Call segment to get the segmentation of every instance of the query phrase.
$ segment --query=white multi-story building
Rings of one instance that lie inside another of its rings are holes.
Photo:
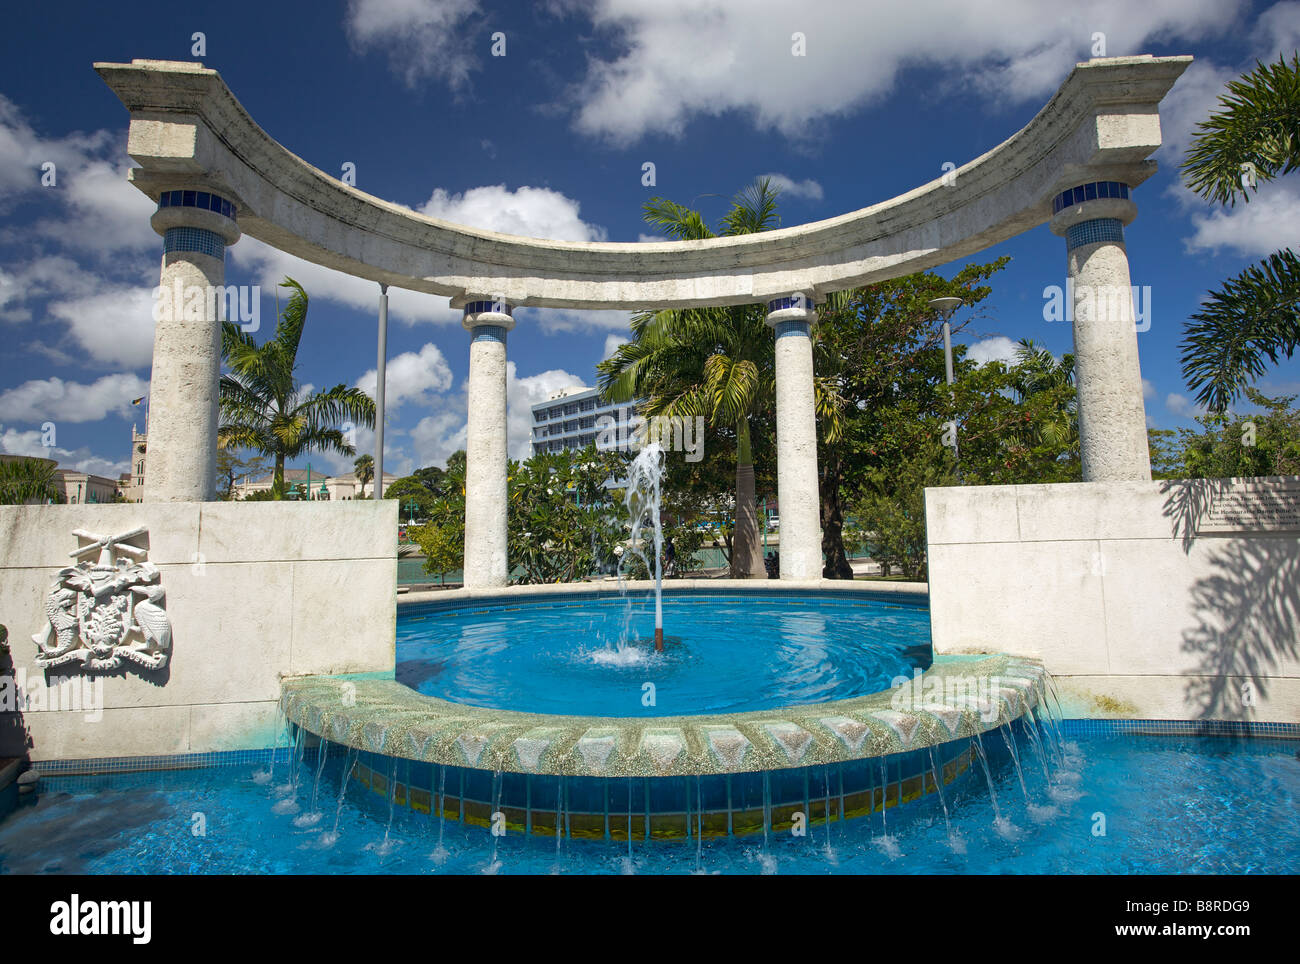
[[[532,454],[579,449],[595,444],[598,449],[625,448],[635,427],[633,420],[640,402],[602,402],[599,389],[576,386],[560,390],[546,401],[532,405]]]

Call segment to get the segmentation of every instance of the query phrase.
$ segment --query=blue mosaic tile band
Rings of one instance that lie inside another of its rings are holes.
[[[1281,722],[1233,721],[1203,720],[1097,719],[1068,718],[1062,721],[1063,732],[1068,736],[1100,736],[1133,735],[1300,739],[1300,723]]]
[[[224,259],[225,240],[215,232],[191,227],[174,227],[166,230],[164,237],[164,253],[179,252],[197,252],[219,259]]]
[[[209,192],[189,190],[177,190],[161,193],[158,204],[159,209],[169,207],[193,207],[202,210],[208,210],[222,215],[232,220],[236,220],[237,209],[234,203]]]
[[[803,296],[792,296],[776,299],[768,302],[768,309],[769,313],[781,310],[794,309],[809,309],[813,308],[813,301],[805,295]]]
[[[478,325],[473,328],[472,335],[472,342],[495,342],[505,345],[507,338],[507,328],[497,325]]]
[[[465,305],[463,310],[465,315],[476,314],[486,312],[512,315],[513,307],[500,301],[488,300],[471,301]]]
[[[804,337],[809,337],[811,332],[811,326],[809,322],[803,321],[792,320],[777,322],[774,326],[775,338],[799,336]]]
[[[1117,219],[1109,218],[1086,220],[1069,228],[1066,235],[1067,250],[1072,250],[1080,246],[1107,242],[1124,244],[1123,224]]]
[[[1063,191],[1053,199],[1053,215],[1067,208],[1090,200],[1107,199],[1120,199],[1129,200],[1131,190],[1127,184],[1120,182],[1092,182]]]
[[[278,753],[281,760],[285,760],[294,750],[288,745],[275,748],[165,755],[35,761],[31,768],[45,776],[74,775],[92,775],[131,772],[251,765],[257,765],[270,762],[274,753]]]

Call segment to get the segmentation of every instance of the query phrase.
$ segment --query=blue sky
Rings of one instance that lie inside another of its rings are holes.
[[[1187,426],[1194,411],[1179,371],[1177,346],[1187,317],[1215,284],[1294,239],[1300,219],[1300,183],[1295,176],[1264,186],[1255,202],[1229,210],[1213,209],[1178,186],[1177,166],[1196,122],[1206,116],[1227,79],[1300,43],[1300,1],[1098,0],[1048,4],[1029,0],[775,3],[761,0],[566,0],[533,4],[462,0],[361,0],[299,4],[227,3],[27,4],[7,9],[0,54],[0,451],[57,456],[65,466],[112,476],[128,470],[132,399],[148,391],[152,333],[150,291],[157,283],[161,241],[148,224],[153,205],[125,181],[127,112],[90,67],[94,61],[199,60],[219,72],[256,121],[290,150],[329,173],[355,163],[358,188],[438,217],[512,233],[573,240],[635,241],[649,235],[640,206],[655,193],[695,206],[716,221],[734,193],[761,174],[780,176],[782,223],[794,226],[891,198],[983,153],[1024,126],[1104,34],[1106,54],[1193,54],[1197,59],[1162,106],[1161,172],[1134,192],[1140,215],[1127,232],[1133,284],[1151,286],[1151,328],[1138,335],[1150,425]],[[441,460],[463,445],[468,338],[444,298],[393,290],[389,339],[387,468],[399,473]],[[309,265],[246,237],[227,252],[227,284],[262,284],[264,334],[273,316],[275,283],[288,273],[313,297],[299,371],[310,385],[373,384],[377,286]],[[509,345],[511,455],[526,455],[530,405],[564,386],[594,383],[594,367],[626,332],[627,313],[522,309]],[[1064,283],[1065,244],[1043,226],[976,258],[1013,257],[964,339],[980,359],[1004,356],[1015,339],[1031,337],[1059,353],[1070,349],[1070,326],[1042,320],[1043,288]],[[1277,367],[1259,386],[1267,392],[1300,392],[1300,360]],[[312,457],[315,468],[350,471],[350,459]],[[806,56],[790,56],[795,31],[806,37]],[[505,34],[505,57],[490,55],[495,32]],[[55,186],[40,183],[45,162],[55,163]],[[641,185],[646,161],[655,164],[656,186]],[[42,447],[45,422],[56,428],[53,450]],[[205,55],[191,54],[194,32],[204,33]]]

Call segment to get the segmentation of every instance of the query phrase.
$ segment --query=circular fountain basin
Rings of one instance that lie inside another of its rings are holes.
[[[888,689],[896,678],[930,667],[929,613],[922,599],[744,594],[698,594],[666,597],[663,604],[664,652],[654,651],[654,599],[612,596],[581,600],[536,599],[456,608],[420,608],[398,615],[396,680],[426,695],[473,706],[535,713],[619,717],[677,716],[769,710],[857,697]]]
[[[664,838],[757,833],[866,815],[937,793],[977,767],[977,756],[996,753],[1000,739],[985,747],[980,736],[990,730],[1020,728],[1046,692],[1041,664],[1002,655],[944,657],[930,665],[925,594],[830,586],[779,589],[701,584],[675,586],[665,597],[666,652],[652,653],[653,599],[641,587],[631,603],[612,590],[533,587],[488,593],[453,593],[401,606],[395,678],[304,677],[283,682],[282,706],[299,739],[320,738],[368,788],[397,806],[487,827],[501,821],[514,832],[611,839]]]

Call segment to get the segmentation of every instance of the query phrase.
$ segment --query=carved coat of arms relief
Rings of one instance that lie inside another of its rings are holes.
[[[172,629],[163,604],[164,592],[157,567],[145,560],[148,551],[128,543],[148,532],[144,526],[112,537],[77,529],[72,533],[86,543],[68,555],[76,559],[96,551],[97,561],[82,560],[58,572],[46,601],[47,626],[32,637],[39,650],[34,662],[46,669],[79,662],[87,670],[114,670],[128,660],[150,670],[164,667],[170,658]]]

